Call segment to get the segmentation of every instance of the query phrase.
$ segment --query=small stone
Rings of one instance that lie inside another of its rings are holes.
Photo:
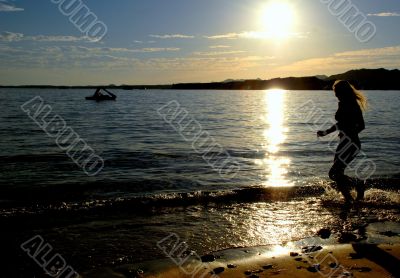
[[[290,252],[290,256],[293,257],[299,256],[298,255],[298,253],[296,252]]]
[[[317,234],[317,235],[323,239],[326,239],[330,237],[331,236],[331,232],[330,229],[324,228],[320,230],[319,230]]]
[[[306,269],[310,272],[316,272],[320,270],[320,266],[319,264],[315,264],[315,265],[309,267]]]
[[[255,274],[253,274],[249,277],[252,278],[259,278],[259,276]]]
[[[391,231],[385,231],[387,232],[383,232],[380,234],[387,236],[387,237],[391,237],[399,235],[400,234],[395,233]]]
[[[236,268],[237,266],[233,264],[229,264],[226,266],[230,269]]]
[[[302,266],[298,266],[295,268],[299,269],[302,269]]]
[[[243,273],[246,275],[251,275],[252,273],[252,272],[248,270]]]
[[[310,272],[315,272],[313,273],[317,272],[317,269],[314,268],[316,267],[310,266],[306,269]]]
[[[337,263],[333,262],[328,265],[332,268],[337,268]]]
[[[202,262],[212,262],[216,260],[214,259],[216,259],[214,255],[205,255],[201,257]]]
[[[342,232],[338,240],[339,243],[349,243],[357,240],[357,236],[355,234],[348,232]]]
[[[273,267],[273,265],[271,264],[267,264],[268,265],[264,265],[262,268],[266,270],[267,269],[272,269]]]
[[[305,253],[309,253],[318,251],[324,249],[320,246],[306,246],[302,248],[303,252]]]
[[[360,267],[359,270],[359,272],[368,272],[372,271],[372,269],[368,267]]]
[[[296,261],[302,261],[302,258],[295,258]]]
[[[224,267],[218,267],[214,269],[213,272],[215,274],[219,274],[223,272],[224,272],[225,268],[224,270]]]
[[[350,253],[349,256],[351,259],[361,259],[365,256],[360,255],[362,254],[354,253]]]

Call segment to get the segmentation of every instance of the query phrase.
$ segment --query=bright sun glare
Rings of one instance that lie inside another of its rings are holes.
[[[285,38],[289,36],[292,30],[294,22],[294,11],[290,4],[280,1],[281,2],[276,1],[268,3],[263,10],[261,15],[261,19],[263,27],[268,35],[274,39]]]
[[[268,125],[269,128],[265,130],[264,135],[266,142],[266,149],[268,153],[267,157],[257,163],[266,165],[268,173],[265,184],[267,186],[280,186],[287,187],[292,186],[292,183],[287,180],[286,176],[290,162],[288,158],[278,154],[281,148],[281,144],[285,142],[288,129],[285,124],[285,107],[286,91],[277,89],[272,90],[268,90],[265,92],[266,110],[267,113],[264,120]]]

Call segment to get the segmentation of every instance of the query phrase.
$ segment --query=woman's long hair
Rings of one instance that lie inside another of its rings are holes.
[[[362,110],[364,111],[368,108],[368,104],[367,99],[360,91],[356,90],[354,86],[347,81],[342,80],[338,80],[333,84],[333,89],[336,95],[340,101],[353,100],[357,101],[357,102]]]

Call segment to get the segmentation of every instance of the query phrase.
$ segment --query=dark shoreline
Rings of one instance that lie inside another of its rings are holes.
[[[264,90],[278,88],[288,90],[331,90],[333,83],[338,79],[351,81],[358,89],[367,90],[400,90],[400,69],[389,70],[383,69],[368,69],[352,70],[342,74],[327,76],[292,77],[280,78],[276,78],[268,80],[255,79],[243,80],[228,80],[221,82],[195,83],[162,84],[160,85],[98,85],[76,86],[40,85],[26,85],[12,86],[0,85],[0,88],[54,89],[94,89],[100,87],[111,89],[134,90],[145,90],[149,89],[170,90]]]

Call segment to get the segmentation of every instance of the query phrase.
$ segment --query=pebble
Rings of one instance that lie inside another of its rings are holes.
[[[293,257],[299,256],[298,255],[298,253],[296,252],[290,252],[290,256]]]
[[[218,267],[214,269],[213,272],[215,274],[219,274],[223,272],[224,272],[225,268],[223,267]]]
[[[273,265],[271,264],[266,264],[268,265],[264,265],[263,268],[264,269],[272,269],[273,267]]]
[[[233,264],[228,264],[227,267],[230,269],[238,267],[237,266]]]
[[[387,237],[391,237],[399,235],[400,234],[395,233],[391,231],[385,231],[387,232],[383,232],[380,234],[387,236]]]
[[[360,272],[368,272],[372,271],[372,269],[368,267],[353,267],[349,268],[352,270],[356,270]]]
[[[362,254],[354,253],[350,253],[349,256],[351,259],[361,259],[365,256],[360,255]]]
[[[352,276],[352,273],[346,271],[341,274],[344,276],[350,276],[348,277]]]
[[[216,259],[214,255],[205,255],[201,257],[202,262],[212,262],[216,260],[214,259]]]
[[[302,261],[302,258],[295,258],[296,261]]]
[[[372,269],[368,267],[361,267],[359,270],[359,272],[368,272],[372,271]]]
[[[328,265],[332,268],[337,268],[337,264],[333,262]]]
[[[355,234],[348,232],[342,232],[338,240],[339,243],[349,243],[357,240],[357,236]]]
[[[310,272],[316,272],[320,269],[320,265],[316,264],[317,265],[310,266],[306,269]]]
[[[317,235],[323,239],[326,239],[330,237],[331,236],[331,232],[330,229],[324,228],[320,230],[319,230],[317,234]]]
[[[324,249],[320,246],[305,246],[307,247],[303,247],[302,249],[304,253],[309,253],[318,251]]]

